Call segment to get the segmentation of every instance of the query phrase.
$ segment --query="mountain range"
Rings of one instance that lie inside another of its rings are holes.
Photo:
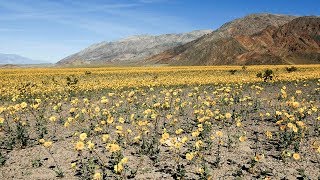
[[[1,65],[10,64],[40,64],[45,63],[47,62],[39,61],[35,60],[18,55],[14,54],[6,54],[0,53],[0,65],[3,64]]]
[[[114,42],[104,42],[93,45],[75,54],[65,58],[56,64],[60,65],[110,64],[113,65],[121,64],[126,65],[137,65],[141,66],[148,65],[240,65],[267,64],[297,64],[320,63],[320,18],[316,16],[305,16],[301,17],[295,16],[268,14],[252,14],[245,17],[234,20],[223,25],[218,29],[213,31],[207,30],[197,31],[181,34],[169,34],[157,36],[144,35],[140,36],[135,36]]]
[[[175,34],[166,34],[157,36],[147,35],[141,35],[129,37],[118,41],[112,42],[102,42],[91,46],[77,53],[67,57],[58,62],[57,64],[64,65],[77,65],[100,64],[133,64],[144,59],[169,49],[186,43],[194,40],[213,31],[210,30],[198,30],[191,32],[187,33]]]

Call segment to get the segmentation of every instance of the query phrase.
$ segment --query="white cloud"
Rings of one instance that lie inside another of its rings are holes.
[[[169,31],[186,28],[188,24],[185,20],[172,16],[135,10],[136,7],[141,7],[145,3],[164,2],[164,0],[139,0],[134,3],[110,3],[96,4],[80,1],[70,1],[67,5],[52,1],[44,0],[39,1],[35,0],[29,5],[25,3],[4,0],[0,2],[0,7],[13,11],[0,17],[0,21],[27,20],[43,20],[61,23],[65,25],[70,25],[81,28],[103,35],[117,32],[121,34],[126,34],[139,33],[140,31],[153,30],[157,29],[158,31],[165,30]],[[89,17],[94,13],[105,13],[103,18],[97,18]]]

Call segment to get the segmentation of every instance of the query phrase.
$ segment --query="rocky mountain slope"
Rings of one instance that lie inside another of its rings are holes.
[[[192,32],[179,34],[166,34],[157,36],[145,35],[134,36],[128,38],[113,42],[104,42],[93,45],[77,53],[63,59],[56,64],[60,65],[74,65],[97,64],[131,64],[144,59],[151,56],[162,52],[169,49],[186,43],[194,40],[202,36],[211,32],[211,30],[200,30]]]
[[[299,17],[285,16],[266,14],[254,14],[241,19],[236,20],[223,26],[210,34],[190,43],[171,49],[147,59],[144,63],[156,64],[185,65],[237,65],[260,64],[293,64],[320,63],[320,17]]]
[[[237,42],[227,41],[227,39],[238,35],[251,35],[259,32],[270,26],[278,27],[296,18],[297,17],[291,16],[282,15],[264,14],[253,14],[242,18],[240,18],[222,25],[221,27],[209,34],[195,41],[182,45],[159,54],[154,56],[147,59],[144,63],[152,64],[157,63],[161,64],[165,63],[177,65],[197,65],[204,64],[206,59],[211,58],[215,54],[222,53],[218,55],[220,59],[224,59],[226,65],[233,58],[227,52],[230,50],[238,51],[238,53],[245,51],[243,47],[238,46]]]

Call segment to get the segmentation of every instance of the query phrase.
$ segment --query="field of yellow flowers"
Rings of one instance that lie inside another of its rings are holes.
[[[255,66],[241,67],[235,66],[219,67],[116,67],[94,68],[66,68],[0,69],[0,179],[138,179],[316,179],[320,179],[320,65],[303,65],[299,66]]]

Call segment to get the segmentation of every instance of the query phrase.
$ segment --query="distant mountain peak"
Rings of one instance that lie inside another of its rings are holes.
[[[0,53],[0,64],[30,64],[39,64],[46,63],[48,62],[34,60],[29,58],[25,57],[15,54],[10,54]]]

